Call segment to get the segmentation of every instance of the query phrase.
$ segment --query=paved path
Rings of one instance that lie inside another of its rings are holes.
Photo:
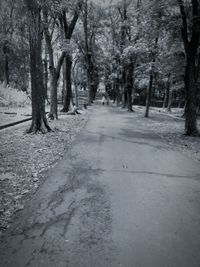
[[[134,122],[132,115],[121,111],[116,108],[99,106],[94,111],[86,127],[75,143],[53,171],[34,197],[26,206],[9,231],[0,247],[0,267],[119,267],[200,267],[200,166],[165,143],[156,135]]]

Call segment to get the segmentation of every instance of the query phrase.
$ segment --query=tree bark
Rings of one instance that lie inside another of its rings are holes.
[[[197,106],[196,101],[196,93],[197,93],[195,81],[195,46],[192,50],[193,44],[192,42],[190,51],[188,51],[187,56],[187,60],[185,74],[186,95],[186,100],[185,119],[186,117],[185,124],[185,134],[190,136],[194,136],[198,135],[197,123],[197,119],[196,106]]]
[[[197,54],[197,50],[199,45],[200,39],[200,18],[198,21],[194,23],[192,31],[192,37],[190,43],[187,48],[185,77],[186,95],[186,115],[185,113],[186,118],[185,125],[185,134],[187,135],[191,135],[195,136],[200,134],[199,133],[197,127],[197,114],[196,110],[197,104],[197,86],[196,82],[197,82],[195,75],[196,69],[195,61],[196,61]]]
[[[132,96],[133,80],[133,63],[130,63],[130,64],[128,68],[127,84],[127,107],[129,112],[132,112],[133,111],[132,106]]]
[[[169,99],[167,109],[168,112],[171,112],[172,103],[173,99],[173,92],[171,88],[169,90]]]
[[[10,81],[9,80],[9,55],[8,57],[9,53],[9,50],[7,42],[5,42],[3,47],[4,57],[5,55],[4,70],[4,87],[7,87],[8,86]]]
[[[84,24],[85,43],[85,54],[87,73],[87,78],[88,96],[88,104],[91,105],[93,101],[93,74],[93,69],[92,54],[92,49],[89,44],[91,44],[91,42],[89,42],[88,24],[88,1],[86,0],[85,3],[84,21],[83,26]]]
[[[60,73],[61,69],[65,56],[65,52],[62,52],[59,58],[58,59],[57,66],[55,66],[54,58],[54,54],[51,37],[48,27],[48,16],[47,12],[44,11],[43,13],[44,19],[46,25],[44,28],[44,34],[47,48],[49,56],[49,61],[50,81],[50,109],[49,118],[53,120],[54,118],[58,119],[58,112],[57,101],[58,103],[57,96],[57,92],[58,80],[60,76]]]
[[[167,108],[168,106],[169,100],[170,86],[170,79],[171,73],[170,75],[169,73],[168,78],[165,91],[165,95],[164,99],[163,108]]]
[[[156,61],[156,51],[158,42],[159,28],[158,29],[157,36],[155,40],[154,50],[152,54],[153,54],[152,64],[153,64],[150,74],[149,86],[147,92],[146,103],[146,107],[145,116],[146,118],[149,117],[149,110],[151,103],[152,89],[154,76],[154,72],[153,71],[154,65]]]
[[[43,61],[44,75],[44,81],[45,95],[46,95],[45,97],[49,105],[48,94],[48,63],[47,52],[47,48],[45,43],[45,57]]]
[[[62,112],[68,112],[70,108],[70,104],[72,100],[72,84],[71,80],[72,70],[72,56],[70,51],[66,52],[65,63],[65,67],[66,67],[65,71],[66,85],[66,89],[64,93],[64,100]],[[62,16],[61,20],[63,25],[64,32],[64,36],[66,40],[67,43],[70,43],[71,38],[76,25],[77,21],[79,17],[79,14],[83,4],[83,0],[79,0],[76,5],[74,15],[69,25],[68,23],[65,12],[64,10]]]
[[[151,72],[150,76],[149,85],[147,91],[146,103],[146,107],[145,116],[146,118],[149,117],[149,110],[151,102],[152,89],[153,81],[153,75]]]
[[[64,96],[64,102],[62,111],[64,112],[68,112],[70,109],[70,105],[72,97],[72,89],[71,85],[72,87],[71,77],[72,63],[72,59],[70,55],[68,55],[70,54],[66,55],[65,62],[66,66],[65,71],[66,69],[66,88]]]
[[[127,104],[128,110],[129,112],[133,112],[132,106],[133,102],[133,96],[132,98],[133,90],[133,85],[134,81],[133,77],[134,69],[134,64],[135,66],[133,56],[131,56],[129,60],[129,63],[127,69],[127,77],[126,81],[127,85],[126,88],[127,86]]]
[[[30,58],[31,84],[32,106],[32,123],[28,133],[33,132],[40,132],[45,133],[51,130],[49,126],[46,118],[45,107],[45,91],[43,81],[43,75],[42,52],[42,40],[41,17],[41,13],[40,9],[35,1],[25,0],[29,11],[30,27]]]
[[[79,104],[78,97],[78,87],[75,81],[74,84],[74,88],[75,100],[75,104],[78,109]]]
[[[127,95],[126,80],[126,71],[125,66],[123,66],[122,75],[121,81],[122,95],[122,108],[126,108],[127,106]]]
[[[170,110],[171,112],[171,99],[172,101],[171,97],[172,99],[171,91],[170,86],[171,88],[171,83],[170,78],[171,80],[171,74],[169,74],[168,77],[166,88],[165,95],[164,108],[167,108],[169,112]]]
[[[64,104],[64,97],[66,89],[66,63],[64,58],[64,62],[62,66],[62,75],[63,73],[62,77],[63,75],[62,79],[63,77],[62,88],[62,104]]]
[[[183,0],[178,0],[181,15],[182,19],[182,27],[181,29],[183,42],[184,44],[186,57],[185,80],[186,96],[185,119],[185,134],[191,136],[195,136],[199,135],[197,124],[197,117],[196,108],[197,104],[196,100],[197,92],[197,81],[195,76],[196,70],[196,60],[198,52],[198,49],[200,41],[200,19],[199,0],[192,0],[193,15],[192,22],[191,37],[189,41],[188,32],[187,18],[184,6]]]
[[[121,99],[120,92],[120,82],[118,77],[117,77],[115,86],[116,94],[117,106],[121,105],[120,104]]]

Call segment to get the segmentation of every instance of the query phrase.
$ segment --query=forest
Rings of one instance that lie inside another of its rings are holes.
[[[129,113],[134,111],[134,104],[146,106],[144,116],[149,117],[150,106],[162,107],[170,111],[172,107],[184,107],[183,117],[185,118],[185,134],[189,136],[199,136],[197,125],[197,119],[200,111],[200,4],[198,0],[137,0],[110,1],[100,4],[94,1],[84,0],[71,1],[67,0],[1,0],[0,5],[0,75],[1,87],[6,88],[12,87],[19,91],[25,92],[32,102],[32,123],[28,132],[46,132],[51,131],[47,116],[52,120],[58,119],[58,102],[63,103],[62,112],[68,112],[73,109],[73,104],[79,105],[80,92],[85,96],[84,105],[91,105],[99,93],[100,84],[104,84],[106,93],[116,105],[127,109]],[[46,103],[50,105],[50,113],[46,115]]]

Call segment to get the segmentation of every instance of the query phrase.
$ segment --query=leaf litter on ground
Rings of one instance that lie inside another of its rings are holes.
[[[44,179],[44,172],[51,168],[53,168],[75,139],[76,136],[84,126],[89,116],[89,111],[83,111],[82,115],[72,116],[68,116],[64,115],[60,116],[59,120],[50,121],[50,127],[54,130],[46,134],[26,134],[26,130],[30,126],[30,122],[2,130],[0,134],[1,149],[0,154],[0,230],[0,237],[9,226],[12,221],[12,218],[14,214],[23,209],[25,201],[33,194],[35,193],[37,189]]]

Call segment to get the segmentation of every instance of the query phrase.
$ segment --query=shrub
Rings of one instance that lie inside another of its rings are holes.
[[[4,84],[0,84],[0,106],[13,107],[23,107],[31,103],[30,99],[26,93],[22,91],[19,91],[19,90],[9,86],[5,88],[3,85]]]

